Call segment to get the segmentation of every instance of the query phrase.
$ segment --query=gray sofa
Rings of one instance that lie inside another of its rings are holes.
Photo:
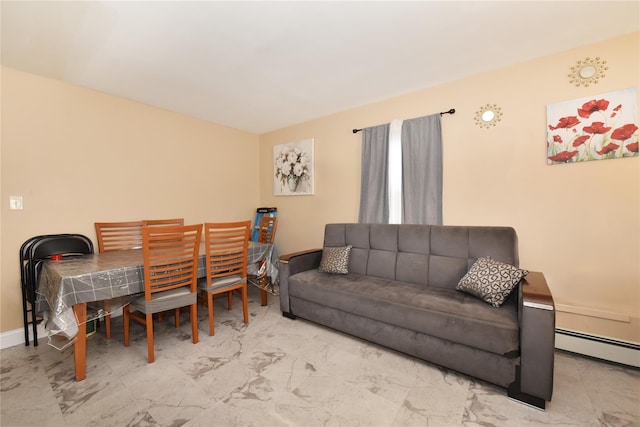
[[[518,267],[517,237],[514,229],[507,227],[477,227],[375,224],[329,224],[325,226],[324,247],[339,247],[352,246],[348,263],[348,274],[335,274],[319,271],[322,249],[310,250],[280,257],[280,302],[283,315],[293,319],[300,317],[363,339],[507,388],[510,397],[542,409],[552,396],[554,359],[555,311],[553,300],[542,273],[529,272],[502,305],[497,308],[474,296],[456,289],[456,285],[478,258],[486,256]]]

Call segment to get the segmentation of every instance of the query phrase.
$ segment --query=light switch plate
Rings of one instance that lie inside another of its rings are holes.
[[[9,199],[9,209],[12,210],[23,210],[23,200],[22,196],[10,196]]]

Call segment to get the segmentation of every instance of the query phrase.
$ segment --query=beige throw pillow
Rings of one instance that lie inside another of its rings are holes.
[[[348,274],[348,269],[350,254],[352,247],[350,244],[349,246],[339,247],[324,247],[320,264],[318,271],[335,274]]]

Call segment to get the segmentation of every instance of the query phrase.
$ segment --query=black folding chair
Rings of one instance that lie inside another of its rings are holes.
[[[36,312],[37,282],[43,260],[47,260],[53,255],[59,255],[65,257],[89,254],[94,253],[92,241],[86,236],[79,234],[55,234],[36,236],[31,238],[24,242],[20,250],[20,258],[21,278],[25,340],[25,345],[29,346],[29,324],[32,324],[34,346],[38,346],[37,335],[37,319]],[[29,321],[29,312],[32,316]]]
[[[29,253],[31,246],[38,241],[44,238],[51,237],[59,237],[68,236],[71,234],[53,234],[51,235],[42,235],[31,237],[22,244],[20,250],[20,271],[22,296],[23,314],[25,341],[25,345],[29,346],[29,324],[33,322],[34,338],[36,335],[36,329],[37,323],[34,309],[36,305],[31,305],[32,299],[30,293],[34,287],[31,285],[34,281],[30,274],[33,269]],[[31,313],[32,321],[29,321],[28,314]],[[36,337],[35,345],[37,345],[37,339]]]

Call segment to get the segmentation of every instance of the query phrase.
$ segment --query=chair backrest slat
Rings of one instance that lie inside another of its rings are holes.
[[[184,225],[184,219],[182,218],[173,218],[171,219],[163,219],[147,220],[143,220],[144,226],[167,226],[176,225],[180,226]]]
[[[263,243],[268,243],[272,244],[275,238],[278,220],[277,217],[263,216],[260,221],[258,237],[258,242]]]
[[[183,226],[165,226],[143,227],[142,231],[144,263],[145,299],[150,301],[153,293],[189,286],[190,292],[197,292],[197,280],[198,260],[202,229],[202,224]]]
[[[142,248],[142,228],[144,225],[144,221],[131,221],[127,222],[103,222],[95,223],[95,227],[99,251],[101,253],[113,251],[136,249]]]
[[[250,220],[240,222],[212,223],[205,223],[205,236],[206,258],[207,277],[208,283],[212,283],[212,279],[234,275],[238,275],[246,278],[247,272],[248,243],[250,238],[251,224]]]

